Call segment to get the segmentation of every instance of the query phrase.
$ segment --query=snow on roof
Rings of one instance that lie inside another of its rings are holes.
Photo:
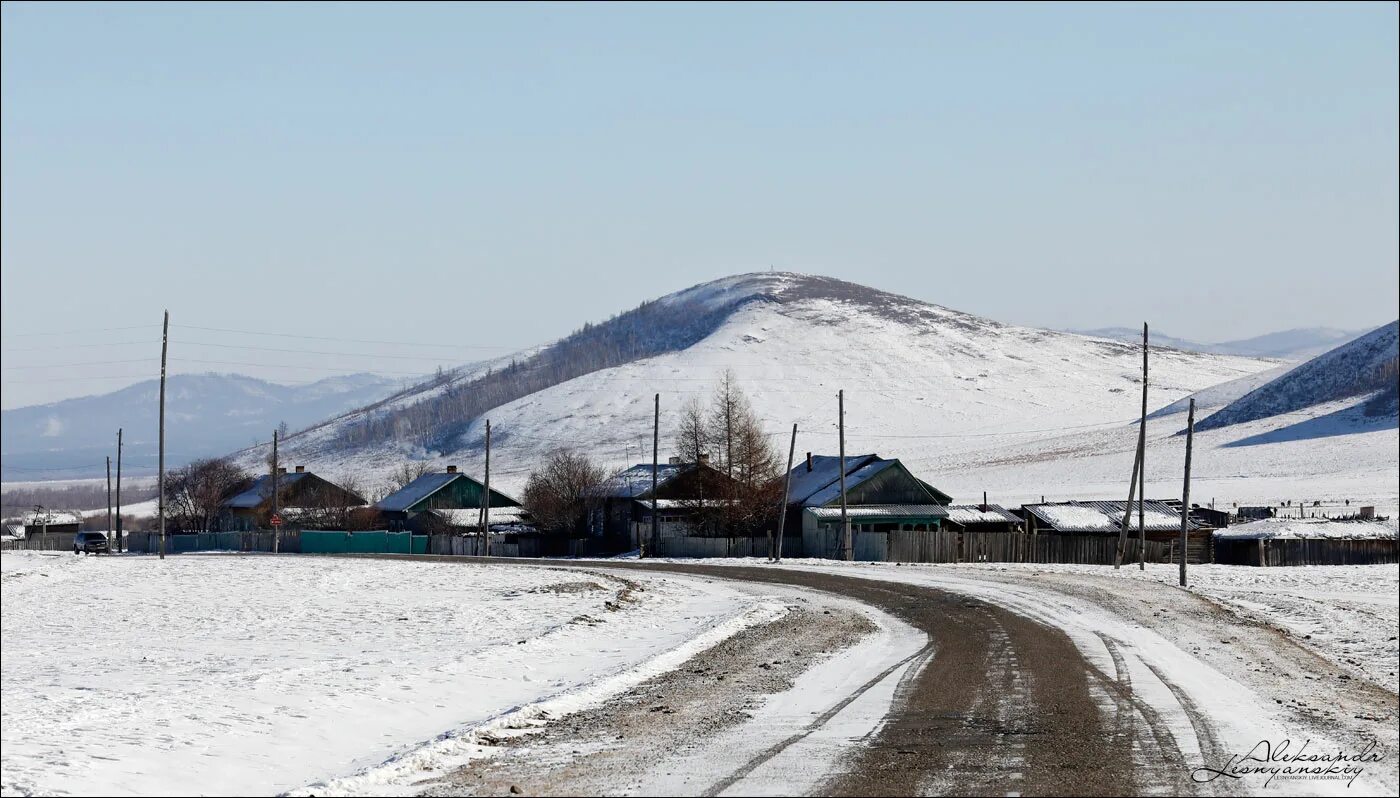
[[[223,506],[238,509],[252,509],[259,506],[271,497],[271,475],[264,474],[256,478],[249,488],[224,502]],[[310,476],[309,472],[293,472],[278,475],[278,483],[279,495],[282,490],[303,478]]]
[[[819,491],[839,481],[841,473],[839,456],[830,456],[816,455],[811,458],[812,470],[808,472],[806,460],[800,463],[792,470],[788,498],[788,504],[806,504],[808,498]],[[846,456],[846,471],[848,475],[877,457],[873,454]]]
[[[1044,504],[1040,505],[1026,505],[1026,510],[1048,525],[1061,532],[1077,531],[1114,532],[1119,528],[1115,521],[1098,508],[1082,506],[1075,504]]]
[[[889,518],[934,517],[942,518],[948,516],[948,508],[934,504],[921,504],[919,505],[866,505],[848,506],[846,515],[850,518]],[[821,520],[841,518],[841,509],[837,507],[809,507],[804,510]]]
[[[968,524],[991,523],[1000,524],[1009,523],[1018,524],[1023,521],[1000,505],[986,505],[986,511],[982,510],[980,505],[957,505],[947,507],[949,520],[961,524]]]
[[[71,512],[47,510],[43,512],[30,512],[25,514],[23,518],[24,526],[40,528],[46,524],[51,526],[56,525],[63,525],[80,524],[82,519],[80,514]]]
[[[635,465],[609,478],[599,489],[599,495],[609,497],[638,497],[650,491],[652,486],[652,465],[647,463]],[[674,464],[664,463],[657,466],[656,479],[658,488],[681,473],[692,464]]]
[[[884,460],[876,459],[848,473],[846,477],[846,487],[848,492],[858,485],[895,464],[897,460]],[[803,503],[808,506],[821,506],[839,499],[841,491],[841,486],[838,472],[836,479],[830,484],[807,497]]]
[[[1155,531],[1179,531],[1181,527],[1181,516],[1178,510],[1160,501],[1148,500],[1142,503],[1134,501],[1130,524],[1135,529],[1138,522],[1138,508],[1141,503],[1145,529]],[[1121,521],[1126,505],[1125,501],[1086,501],[1079,504],[1098,508],[1116,521]],[[1200,526],[1188,518],[1188,529],[1194,529]]]
[[[1032,514],[1042,523],[1060,532],[1117,532],[1125,512],[1126,501],[1075,501],[1062,503],[1024,505],[1026,511]],[[1176,531],[1181,529],[1181,515],[1174,509],[1159,501],[1149,500],[1145,502],[1133,502],[1129,528],[1136,528],[1138,520],[1138,508],[1141,503],[1145,529],[1155,531]],[[1188,519],[1188,529],[1195,529],[1199,526]]]
[[[1295,539],[1299,538],[1362,539],[1397,539],[1397,521],[1339,521],[1323,519],[1274,518],[1238,524],[1215,531],[1215,537],[1221,539]]]
[[[374,506],[381,511],[402,512],[443,488],[455,480],[466,475],[460,472],[424,474],[393,493],[380,500]]]

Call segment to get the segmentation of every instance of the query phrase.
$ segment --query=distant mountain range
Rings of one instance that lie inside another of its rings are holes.
[[[1346,330],[1324,327],[1290,329],[1245,339],[1214,343],[1202,343],[1149,330],[1149,344],[1189,351],[1302,361],[1327,351],[1366,332],[1366,330]],[[1141,342],[1141,328],[1109,327],[1089,330],[1069,330],[1078,334],[1128,342]]]
[[[386,397],[400,387],[399,381],[367,373],[334,377],[303,385],[285,385],[233,374],[173,375],[167,384],[167,467],[200,457],[220,455],[270,438],[273,429],[284,422],[292,431]],[[148,380],[111,393],[7,410],[0,414],[0,473],[5,481],[28,481],[102,476],[104,457],[114,453],[117,427],[124,427],[124,473],[134,476],[153,473],[157,460],[157,380]]]

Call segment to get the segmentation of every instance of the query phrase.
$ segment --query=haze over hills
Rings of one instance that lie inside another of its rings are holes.
[[[267,438],[282,421],[293,430],[382,398],[397,389],[400,382],[368,373],[333,377],[302,385],[285,385],[234,374],[172,375],[167,382],[167,466],[178,465],[193,458],[219,455]],[[105,456],[114,453],[116,429],[124,426],[124,473],[135,476],[152,473],[156,464],[158,380],[149,380],[109,393],[0,412],[0,470],[8,482],[101,476]]]
[[[1149,330],[1150,345],[1163,346],[1191,351],[1256,357],[1275,358],[1291,361],[1302,361],[1327,351],[1366,332],[1367,330],[1346,330],[1324,327],[1313,327],[1284,330],[1244,339],[1215,343],[1202,343]],[[1096,329],[1069,330],[1079,334],[1129,342],[1141,342],[1141,328],[1109,327]]]
[[[650,459],[652,395],[661,394],[662,457],[666,455],[684,403],[709,397],[720,374],[731,369],[778,444],[795,423],[800,424],[799,450],[836,451],[836,391],[846,390],[848,451],[873,451],[935,463],[940,455],[1002,439],[1023,440],[1070,428],[1121,427],[1137,415],[1140,355],[1132,344],[1007,324],[840,280],[789,273],[756,273],[713,281],[654,300],[536,350],[466,369],[293,436],[286,443],[288,457],[328,471],[351,470],[367,476],[388,471],[408,457],[479,468],[485,419],[493,425],[493,483],[517,490],[531,467],[552,448],[574,447],[613,467]],[[1154,354],[1153,403],[1160,406],[1198,389],[1277,365],[1255,358],[1162,349]],[[261,449],[241,453],[243,463],[257,465],[265,454]]]

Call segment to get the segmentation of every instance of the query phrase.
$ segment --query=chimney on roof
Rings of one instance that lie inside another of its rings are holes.
[[[279,474],[286,474],[287,472],[287,468],[285,467],[279,467],[277,470]]]
[[[985,490],[983,493],[982,502],[979,507],[979,511],[985,513],[988,509],[987,497],[987,493]]]
[[[298,465],[294,468],[296,473],[305,473],[305,465]]]
[[[671,465],[681,465],[681,458],[678,456],[671,456],[667,462]]]
[[[707,453],[700,453],[699,456],[699,463],[702,465],[708,465],[711,456]]]
[[[812,454],[809,450],[806,454],[806,469],[809,473],[813,471],[813,458]]]
[[[457,473],[458,469],[457,465],[446,465],[446,473],[453,474]]]

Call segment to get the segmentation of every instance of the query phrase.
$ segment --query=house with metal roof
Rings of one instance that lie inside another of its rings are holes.
[[[809,454],[790,474],[786,534],[803,534],[804,540],[819,532],[840,531],[841,480],[844,469],[847,513],[853,532],[881,532],[897,530],[924,531],[940,528],[947,517],[951,497],[915,476],[897,459],[886,459],[874,454],[838,457]]]
[[[590,516],[590,528],[594,535],[617,540],[619,546],[632,547],[638,525],[650,525],[652,513],[659,507],[662,514],[658,521],[673,532],[689,527],[691,518],[696,515],[708,504],[719,504],[729,500],[736,482],[706,461],[687,463],[672,457],[669,462],[660,464],[655,468],[656,486],[654,493],[652,487],[653,466],[649,463],[637,464],[621,471],[609,478],[598,491],[598,506]]]
[[[425,474],[375,503],[374,507],[390,530],[403,530],[416,515],[437,510],[476,510],[482,507],[486,495],[485,486],[480,482],[459,471],[455,465],[449,465],[444,472]],[[490,507],[495,508],[519,507],[520,503],[512,497],[492,489],[490,493]]]
[[[286,516],[303,515],[308,519],[320,511],[347,511],[351,508],[365,506],[368,502],[357,494],[306,470],[304,466],[298,466],[289,474],[284,467],[277,475],[277,507]],[[272,474],[265,474],[256,478],[248,488],[221,503],[218,525],[222,531],[248,531],[267,528],[273,508]]]
[[[1092,534],[1119,534],[1127,503],[1123,501],[1069,501],[1063,502],[1022,505],[1028,528],[1031,533]],[[1148,500],[1144,502],[1133,501],[1129,528],[1136,530],[1141,506],[1146,533],[1180,533],[1182,520],[1180,513],[1174,508],[1160,501]],[[1188,530],[1197,529],[1199,525],[1188,517]]]

